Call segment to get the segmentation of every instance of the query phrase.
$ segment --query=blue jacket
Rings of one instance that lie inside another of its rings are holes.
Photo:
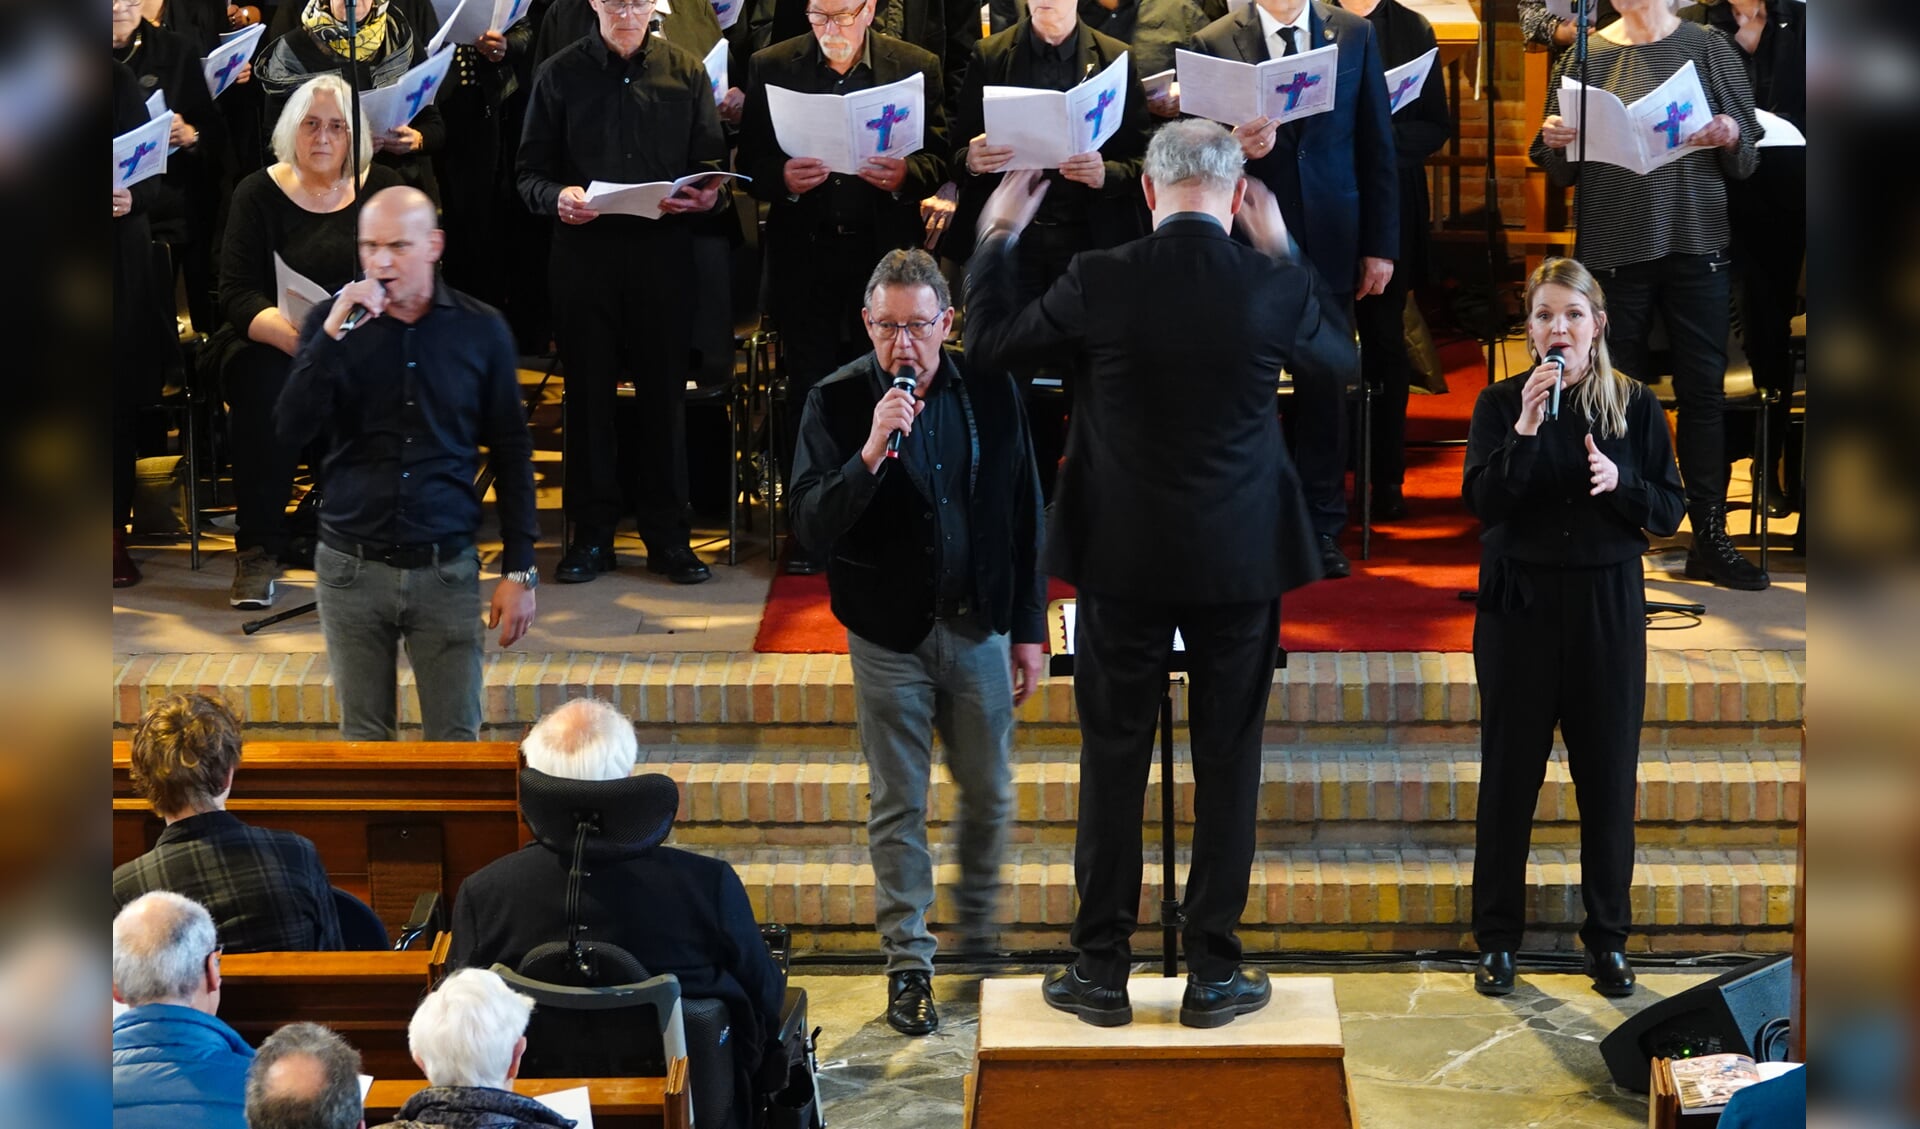
[[[131,1008],[112,1023],[112,1094],[114,1129],[177,1129],[190,1125],[200,1129],[246,1129],[243,1091],[253,1051],[232,1028],[215,1016],[177,1005],[154,1004]]]

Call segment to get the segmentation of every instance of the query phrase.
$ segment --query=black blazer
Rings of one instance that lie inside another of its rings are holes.
[[[1752,57],[1737,47],[1753,87],[1755,106],[1785,118],[1805,135],[1808,127],[1806,77],[1806,4],[1800,0],[1768,0],[1769,22]],[[1736,214],[1763,216],[1806,211],[1806,149],[1802,147],[1770,147],[1759,150],[1760,164],[1751,178],[1728,182],[1729,206]],[[1737,28],[1730,4],[1691,5],[1678,11],[1681,17],[1716,28],[1732,38]]]
[[[1396,145],[1386,95],[1382,54],[1369,21],[1319,0],[1308,3],[1311,48],[1337,44],[1339,51],[1334,110],[1281,126],[1273,151],[1245,168],[1275,193],[1290,232],[1338,299],[1352,300],[1361,256],[1395,259],[1401,254]],[[1206,27],[1193,38],[1193,51],[1248,63],[1265,62],[1269,56],[1262,25],[1251,3]]]
[[[1401,253],[1396,256],[1396,274],[1410,286],[1419,287],[1426,281],[1430,217],[1429,191],[1424,162],[1453,136],[1454,121],[1446,96],[1443,69],[1437,60],[1416,101],[1391,115],[1398,165]],[[1382,0],[1368,17],[1379,37],[1383,67],[1387,69],[1408,63],[1436,46],[1437,37],[1428,18],[1397,0]]]
[[[913,651],[934,623],[932,498],[903,460],[884,463],[878,476],[870,475],[859,454],[870,433],[874,406],[890,385],[871,352],[821,381],[808,394],[798,436],[790,508],[795,530],[806,545],[831,546],[828,574],[831,607],[838,621],[863,639],[902,653]],[[1013,381],[1003,370],[967,364],[965,382],[976,423],[979,451],[968,515],[976,604],[992,631],[1011,634],[1014,644],[1044,641],[1045,578],[1040,569],[1041,500],[1023,402]],[[953,349],[943,355],[944,380],[962,378]]]
[[[1015,264],[1004,235],[985,239],[968,266],[966,344],[971,367],[1018,367],[1071,354],[1081,358],[1064,464],[1059,474],[1048,536],[1049,572],[1098,594],[1160,602],[1226,603],[1271,599],[1321,577],[1316,537],[1277,421],[1277,381],[1283,366],[1298,379],[1347,382],[1358,372],[1352,331],[1311,269],[1290,260],[1277,260],[1236,241],[1209,217],[1183,214],[1165,221],[1152,235],[1112,250],[1082,252],[1043,297],[1021,310],[1014,308]]]
[[[1128,55],[1127,102],[1121,128],[1100,148],[1106,165],[1106,181],[1101,190],[1091,195],[1088,218],[1095,247],[1113,247],[1144,234],[1138,182],[1146,145],[1146,95],[1128,45],[1078,22],[1075,70],[1091,77],[1124,53]],[[973,249],[978,213],[1004,174],[974,175],[967,169],[966,154],[970,140],[984,131],[984,88],[989,85],[1026,86],[1031,21],[1024,20],[977,43],[968,66],[952,132],[954,157],[950,168],[959,190],[958,206],[942,249],[947,256],[963,260]]]

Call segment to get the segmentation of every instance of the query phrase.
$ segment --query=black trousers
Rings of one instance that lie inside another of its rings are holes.
[[[1288,447],[1293,456],[1314,531],[1320,535],[1337,538],[1347,522],[1346,480],[1348,439],[1346,421],[1346,390],[1337,379],[1295,373],[1294,392],[1283,414],[1283,428]],[[1341,299],[1349,322],[1356,315],[1351,299]]]
[[[1755,460],[1762,473],[1772,475],[1787,447],[1794,373],[1790,352],[1791,324],[1798,302],[1798,284],[1806,249],[1806,212],[1751,205],[1730,207],[1732,250],[1737,276],[1742,339],[1757,386],[1781,392],[1779,400],[1768,408],[1769,452]],[[1790,495],[1800,476],[1792,462],[1780,470]]]
[[[501,125],[498,114],[479,85],[456,86],[441,97],[440,106],[448,135],[443,152],[434,155],[442,199],[442,226],[446,234],[442,268],[449,284],[495,307],[504,309],[509,295],[509,269],[504,224],[509,204],[524,213],[525,208],[504,194],[500,166]]]
[[[630,444],[638,531],[651,552],[686,545],[690,534],[684,405],[689,350],[691,238],[685,224],[608,216],[580,229],[555,235],[551,259],[553,314],[566,382],[563,440],[564,474],[563,508],[579,540],[610,540],[628,505],[619,472],[621,448]],[[638,425],[625,435],[619,426],[617,384],[624,379],[633,381]]]
[[[1580,861],[1586,918],[1579,935],[1590,951],[1623,950],[1630,925],[1638,748],[1645,693],[1646,657],[1643,567],[1638,557],[1605,567],[1561,569],[1509,561],[1483,562],[1473,645],[1482,704],[1482,761],[1473,874],[1473,930],[1481,952],[1519,949],[1528,915],[1525,875],[1534,812],[1558,723],[1580,812]]]
[[[1410,286],[1402,271],[1397,269],[1382,294],[1357,300],[1355,314],[1361,346],[1362,376],[1374,390],[1371,415],[1371,469],[1373,486],[1401,487],[1404,481],[1406,416],[1412,373],[1405,340],[1404,311]]]
[[[768,298],[778,327],[788,390],[779,451],[783,473],[791,477],[794,446],[807,393],[820,380],[873,348],[861,318],[865,285],[885,250],[871,233],[845,235],[824,231],[784,232],[772,239],[769,249],[771,291]]]
[[[1235,931],[1247,899],[1260,780],[1262,737],[1277,651],[1278,602],[1210,604],[1156,603],[1101,596],[1082,589],[1078,595],[1075,653],[1075,694],[1083,733],[1075,871],[1080,906],[1070,934],[1082,976],[1112,988],[1124,985],[1131,959],[1130,938],[1137,924],[1143,863],[1142,813],[1149,770],[1155,759],[1160,702],[1166,690],[1173,635],[1177,627],[1186,646],[1196,823],[1188,878],[1182,903],[1186,921],[1183,940],[1189,972],[1213,982],[1226,979],[1240,963],[1241,945]]]
[[[292,359],[274,347],[250,341],[235,352],[225,365],[222,382],[229,413],[230,446],[236,505],[236,549],[260,547],[277,557],[285,550],[288,536],[286,507],[302,452],[279,441],[273,419],[274,408],[289,376]]]

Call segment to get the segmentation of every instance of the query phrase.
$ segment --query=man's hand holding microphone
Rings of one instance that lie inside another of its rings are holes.
[[[911,365],[903,365],[893,379],[893,385],[876,404],[870,434],[861,451],[861,457],[870,473],[878,474],[885,460],[897,456],[898,438],[911,433],[913,423],[926,404],[914,396],[917,377]]]
[[[368,320],[380,316],[386,306],[386,290],[380,282],[372,278],[362,278],[351,282],[340,291],[323,325],[324,332],[336,340],[343,338],[349,331]]]

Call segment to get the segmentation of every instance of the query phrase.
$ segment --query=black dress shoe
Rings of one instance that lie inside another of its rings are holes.
[[[1372,488],[1371,516],[1374,521],[1398,521],[1407,517],[1408,511],[1402,488],[1394,486],[1381,486],[1377,485]]]
[[[1185,1026],[1197,1028],[1212,1028],[1226,1025],[1236,1016],[1250,1013],[1265,1007],[1271,998],[1271,988],[1268,976],[1263,969],[1241,966],[1225,981],[1216,983],[1204,981],[1190,973],[1179,1013],[1179,1022]]]
[[[914,970],[888,974],[889,1000],[886,1016],[888,1024],[901,1033],[910,1036],[924,1036],[936,1031],[939,1022],[930,982],[930,973]]]
[[[1333,536],[1319,535],[1318,541],[1324,577],[1330,579],[1345,578],[1351,574],[1351,563],[1335,542]]]
[[[615,556],[611,545],[594,543],[576,542],[565,552],[555,570],[554,576],[557,581],[565,583],[581,583],[595,580],[600,573],[613,571],[616,566]]]
[[[1594,990],[1604,996],[1617,998],[1631,995],[1635,989],[1635,977],[1625,953],[1618,951],[1605,951],[1597,952],[1589,950],[1585,955],[1585,972],[1591,978]]]
[[[1515,986],[1514,954],[1509,951],[1493,951],[1482,954],[1474,974],[1474,989],[1481,994],[1489,996],[1504,996],[1512,993]]]
[[[824,561],[815,557],[813,553],[796,541],[790,541],[788,550],[783,567],[784,572],[790,575],[812,575],[825,571]]]
[[[649,551],[647,565],[648,571],[665,575],[677,584],[696,584],[709,580],[712,574],[708,566],[700,560],[689,547],[675,547],[658,552]]]
[[[1070,964],[1048,973],[1043,983],[1043,997],[1046,1003],[1059,1010],[1075,1014],[1084,1022],[1101,1027],[1113,1027],[1129,1024],[1133,1017],[1126,987],[1106,988],[1083,978],[1075,965]]]

